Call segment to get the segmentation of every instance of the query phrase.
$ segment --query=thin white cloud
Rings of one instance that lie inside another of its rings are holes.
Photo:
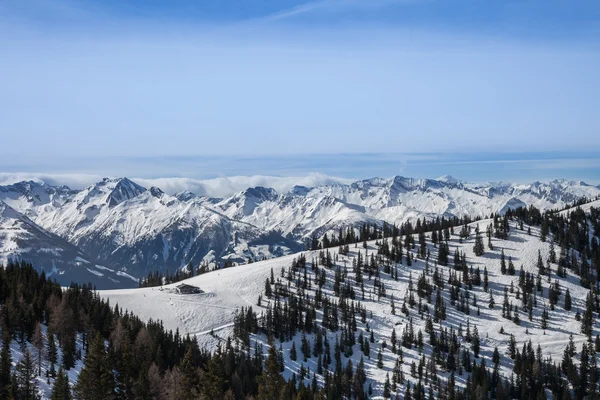
[[[415,2],[419,0],[330,0],[315,1],[308,2],[268,15],[260,20],[267,21],[277,21],[308,14],[327,13],[332,13],[361,10],[382,8],[391,5],[404,3],[407,4]]]

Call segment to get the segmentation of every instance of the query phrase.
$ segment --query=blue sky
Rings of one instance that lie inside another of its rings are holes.
[[[142,1],[3,0],[0,4],[0,136],[0,171],[79,173],[111,175],[208,177],[251,174],[292,175],[313,172],[356,178],[402,174],[421,177],[434,177],[448,173],[470,181],[544,179],[555,177],[600,181],[600,73],[600,4],[596,1],[371,0],[261,1],[206,0]]]

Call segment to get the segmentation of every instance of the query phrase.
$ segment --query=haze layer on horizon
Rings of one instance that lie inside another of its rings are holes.
[[[258,174],[287,176],[312,172],[351,178],[403,174],[422,178],[450,174],[470,181],[547,179],[557,177],[598,181],[600,82],[600,3],[593,1],[480,2],[469,0],[385,0],[365,1],[343,0],[241,2],[210,0],[203,2],[176,0],[172,2],[136,1],[6,0],[0,4],[0,130],[2,138],[0,170],[7,172],[86,173],[104,175],[209,177]]]

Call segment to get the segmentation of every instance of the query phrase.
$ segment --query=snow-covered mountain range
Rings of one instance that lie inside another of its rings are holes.
[[[91,280],[100,287],[135,285],[134,280],[121,276],[117,279],[118,273],[141,277],[154,270],[173,270],[191,263],[195,267],[204,262],[221,262],[226,259],[241,262],[289,254],[303,249],[306,239],[348,226],[358,226],[366,222],[381,225],[385,223],[398,224],[419,218],[434,218],[438,216],[484,216],[520,206],[531,205],[544,209],[562,207],[582,197],[593,199],[600,196],[600,188],[583,182],[560,180],[527,184],[469,184],[448,176],[437,179],[414,179],[397,176],[389,179],[376,178],[345,184],[337,183],[315,187],[296,186],[286,192],[279,192],[272,188],[252,187],[226,198],[206,198],[187,191],[170,195],[156,187],[146,188],[126,178],[105,179],[82,190],[30,181],[0,187],[0,258],[4,261],[10,258],[23,258],[34,262],[37,267],[56,274],[64,280]],[[75,274],[76,269],[89,272]]]

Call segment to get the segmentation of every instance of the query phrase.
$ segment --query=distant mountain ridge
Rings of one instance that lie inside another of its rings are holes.
[[[2,259],[19,258],[34,260],[43,269],[61,274],[66,280],[71,276],[83,277],[74,273],[75,266],[85,269],[83,261],[74,262],[77,257],[93,265],[97,263],[124,274],[140,277],[154,270],[174,270],[190,263],[196,267],[204,262],[221,262],[227,259],[237,262],[279,256],[302,250],[306,239],[348,226],[359,226],[365,223],[380,225],[384,223],[399,224],[419,218],[485,216],[494,213],[503,213],[509,208],[532,205],[544,209],[563,207],[583,197],[593,199],[600,196],[600,187],[576,181],[557,180],[527,184],[470,184],[448,176],[437,179],[418,179],[397,176],[390,178],[376,178],[361,180],[348,184],[336,183],[313,187],[296,186],[284,193],[265,187],[252,187],[225,198],[207,198],[188,191],[170,196],[157,187],[146,188],[127,178],[106,179],[80,190],[30,181],[0,187],[0,199],[4,208],[0,218]],[[52,242],[57,251],[48,253],[46,258],[37,249],[36,241],[43,243]],[[104,287],[104,283],[95,268],[93,273],[83,274]],[[7,233],[15,223],[22,227],[20,235]],[[128,278],[112,284],[130,286],[134,281]],[[71,255],[65,258],[55,257],[58,253]],[[61,262],[70,265],[69,269],[62,269]]]

